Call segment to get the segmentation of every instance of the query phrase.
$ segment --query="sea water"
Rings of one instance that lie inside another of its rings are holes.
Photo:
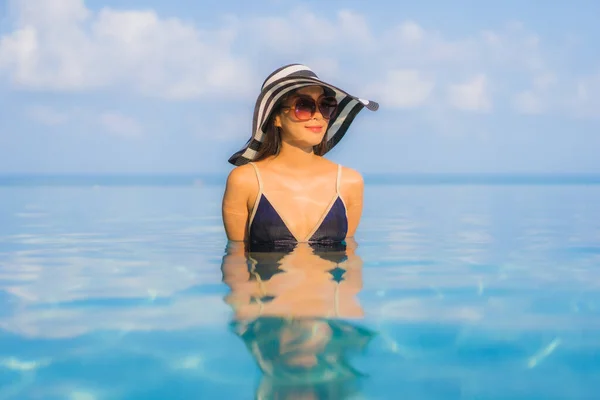
[[[187,177],[5,177],[0,180],[0,399],[84,400],[134,399],[599,399],[600,391],[600,181],[588,178],[501,179],[393,178],[367,179],[363,218],[354,241],[341,248],[325,250],[302,246],[284,254],[246,254],[234,246],[227,246],[220,215],[222,180]]]

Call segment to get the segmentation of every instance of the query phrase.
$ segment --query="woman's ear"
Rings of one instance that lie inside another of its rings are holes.
[[[274,119],[274,126],[278,128],[280,128],[282,127],[281,123],[281,119],[280,115],[276,115]]]

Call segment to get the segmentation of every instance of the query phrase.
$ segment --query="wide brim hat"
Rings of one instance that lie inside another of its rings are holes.
[[[267,123],[276,104],[290,92],[308,86],[318,85],[332,91],[338,103],[338,109],[334,116],[330,119],[326,133],[326,152],[331,150],[343,137],[357,114],[364,108],[375,111],[379,108],[378,103],[351,95],[347,92],[335,86],[323,81],[307,66],[300,64],[289,64],[278,69],[271,73],[264,82],[255,105],[252,127],[252,135],[243,148],[231,156],[228,161],[232,164],[238,166],[243,165],[254,160],[266,136]]]

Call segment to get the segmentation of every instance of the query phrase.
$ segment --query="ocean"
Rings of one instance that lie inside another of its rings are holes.
[[[283,254],[248,254],[227,243],[221,221],[220,206],[224,180],[222,176],[183,175],[45,176],[0,176],[0,400],[201,399],[597,399],[600,392],[600,177],[575,175],[380,175],[366,176],[364,213],[356,237],[341,248],[323,250],[302,246]]]

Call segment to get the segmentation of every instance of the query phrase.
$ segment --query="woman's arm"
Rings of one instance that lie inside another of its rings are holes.
[[[344,167],[342,171],[342,177],[340,190],[347,210],[348,226],[347,238],[355,237],[354,236],[357,229],[362,215],[364,190],[364,182],[361,174],[357,171],[350,168]]]
[[[246,239],[250,199],[252,193],[257,191],[257,182],[250,165],[246,165],[235,168],[231,171],[227,179],[226,186],[222,202],[222,214],[223,222],[227,237],[230,241],[243,241]]]

